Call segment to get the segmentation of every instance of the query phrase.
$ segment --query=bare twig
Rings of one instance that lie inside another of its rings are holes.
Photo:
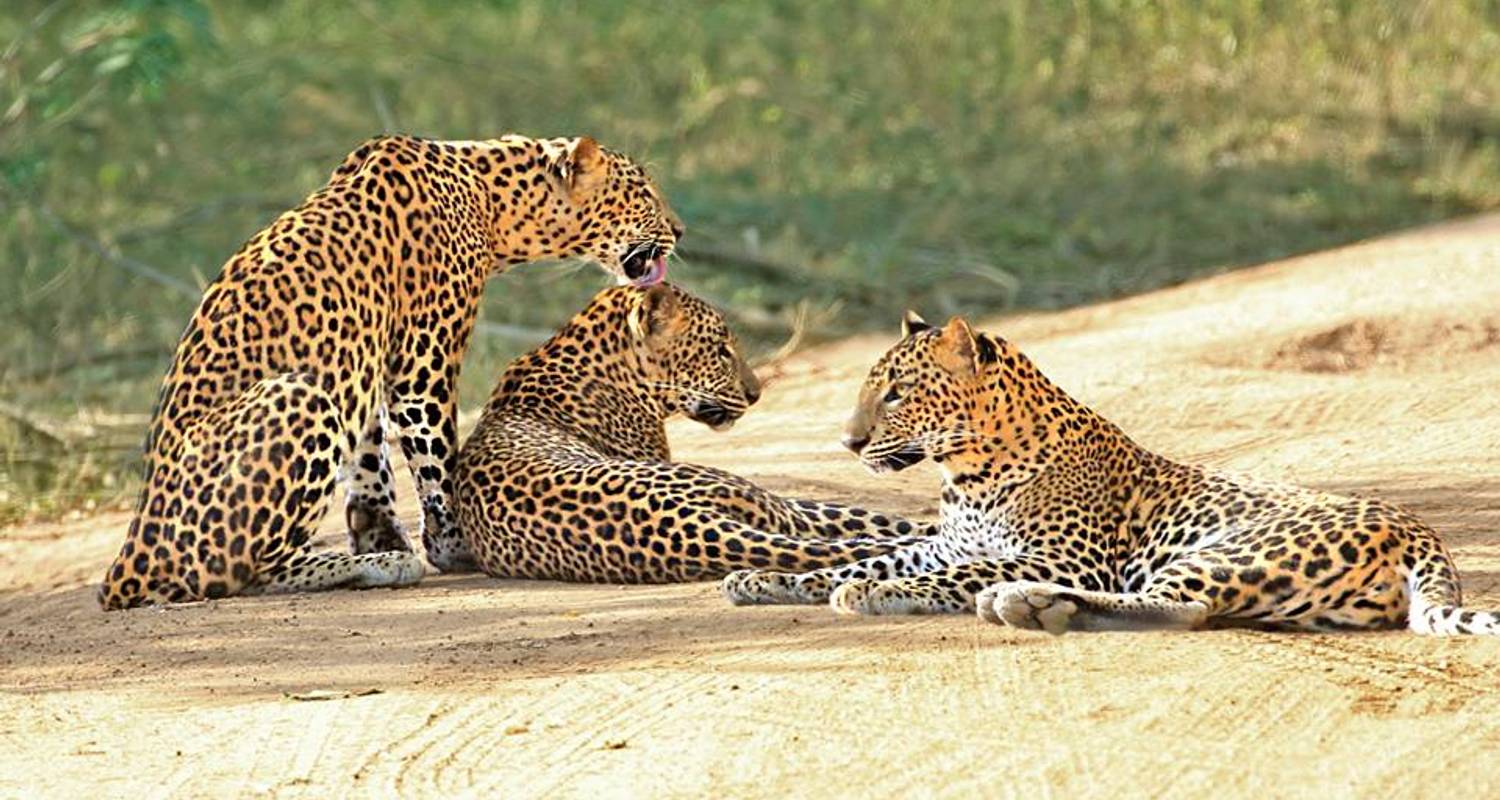
[[[487,322],[481,321],[476,324],[476,331],[487,335],[505,339],[535,343],[541,342],[552,336],[552,331],[544,329],[501,323]]]
[[[80,368],[117,362],[152,359],[169,355],[170,351],[157,346],[142,346],[144,347],[88,353],[78,356],[58,364],[17,372],[9,376],[9,380],[22,381],[30,381],[59,375]]]
[[[802,267],[708,243],[691,245],[680,248],[678,252],[684,260],[723,265],[750,272],[771,280],[783,283],[804,284],[814,281],[820,285],[835,289],[841,297],[867,303],[877,301],[882,288],[841,276],[824,274],[812,276]]]
[[[56,230],[93,252],[102,260],[186,297],[195,298],[200,294],[199,288],[143,261],[113,251],[102,242],[70,225],[43,204],[36,207],[42,217]]]
[[[29,39],[60,11],[62,11],[65,0],[55,0],[52,4],[38,12],[15,37],[5,49],[5,53],[0,53],[0,69],[15,58]]]
[[[0,62],[7,62],[14,58],[27,39],[32,36],[54,16],[63,6],[66,0],[55,0],[54,2],[42,9],[12,41],[0,57]]]
[[[0,417],[10,420],[25,432],[33,435],[59,447],[66,447],[70,442],[61,432],[56,430],[53,426],[33,416],[24,409],[4,401],[0,401]]]
[[[785,280],[802,281],[807,277],[802,269],[796,266],[779,262],[756,255],[732,250],[712,244],[695,244],[678,248],[677,253],[685,260],[734,265],[743,268],[749,268],[764,275]]]
[[[786,341],[773,353],[759,361],[755,366],[756,371],[765,371],[771,375],[779,376],[782,366],[801,346],[810,327],[811,305],[805,300],[797,304],[790,325],[790,333]]]
[[[216,198],[183,210],[164,222],[127,229],[116,233],[111,239],[116,245],[125,244],[150,238],[213,219],[233,209],[248,208],[270,212],[283,210],[294,205],[285,200],[262,194],[241,194]]]

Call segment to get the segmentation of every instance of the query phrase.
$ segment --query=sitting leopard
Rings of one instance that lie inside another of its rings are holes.
[[[832,504],[779,498],[741,478],[712,468],[671,462],[663,421],[677,413],[720,430],[728,427],[760,396],[760,386],[719,313],[706,302],[664,283],[648,289],[617,287],[604,290],[549,341],[516,361],[502,374],[477,426],[460,454],[456,496],[459,524],[480,567],[490,575],[590,582],[648,583],[717,578],[736,568],[816,569],[892,552],[933,530],[901,519]]]
[[[862,390],[844,442],[872,471],[900,470],[931,456],[944,476],[940,532],[930,540],[848,566],[798,574],[741,571],[726,578],[722,588],[734,603],[829,602],[838,612],[878,614],[977,611],[984,620],[1057,633],[1069,630],[1189,628],[1215,624],[1316,630],[1405,626],[1421,634],[1500,633],[1500,616],[1461,607],[1457,570],[1437,535],[1412,515],[1388,503],[1235,479],[1195,466],[1178,464],[1142,449],[1116,427],[1054,385],[1015,347],[998,337],[975,333],[959,318],[939,330],[910,315],[901,341],[874,366]]]
[[[455,406],[458,374],[487,277],[520,263],[569,257],[594,261],[610,272],[643,283],[659,282],[682,227],[643,168],[587,138],[537,140],[513,136],[488,141],[447,142],[392,136],[373,139],[349,154],[325,186],[247,242],[207,289],[176,350],[146,439],[143,489],[122,549],[106,574],[97,596],[105,609],[251,593],[413,583],[425,571],[395,519],[393,482],[385,449],[387,426],[393,427],[408,461],[424,515],[423,542],[432,564],[447,571],[472,565],[450,511],[451,473],[457,453]],[[353,553],[312,553],[306,545],[326,510],[341,469],[349,479],[346,514]]]

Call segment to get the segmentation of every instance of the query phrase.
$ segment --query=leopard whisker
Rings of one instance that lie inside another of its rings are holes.
[[[741,401],[717,395],[705,390],[669,382],[651,381],[647,383],[654,388],[666,389],[670,391],[675,391],[697,399],[709,401],[730,411],[737,411],[742,412],[749,408],[747,404]]]
[[[861,457],[876,459],[902,452],[918,452],[921,448],[921,444],[918,440],[914,439],[889,444],[874,448],[867,448],[859,453]]]

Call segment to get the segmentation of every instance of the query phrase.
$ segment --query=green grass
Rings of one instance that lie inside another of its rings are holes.
[[[1500,205],[1500,2],[1437,2],[1029,2],[701,3],[386,2],[133,0],[119,5],[11,1],[0,19],[0,321],[0,522],[130,495],[139,439],[162,368],[203,284],[243,239],[319,185],[346,150],[382,129],[461,139],[516,132],[553,135],[587,132],[650,163],[691,229],[677,276],[730,309],[758,346],[774,346],[803,306],[817,336],[892,327],[900,308],[913,305],[932,315],[1077,304]],[[492,284],[484,312],[488,323],[551,329],[603,283],[594,273],[533,267]],[[527,337],[479,336],[465,370],[464,402],[472,406]]]

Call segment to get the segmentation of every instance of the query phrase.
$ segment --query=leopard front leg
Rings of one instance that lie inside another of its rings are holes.
[[[385,406],[381,404],[373,415],[352,456],[346,460],[346,475],[348,482],[345,511],[351,550],[355,554],[382,552],[411,552],[411,548],[395,510],[395,489],[385,432],[388,423]]]
[[[798,574],[752,569],[737,571],[729,574],[721,582],[721,592],[733,605],[809,605],[821,603],[828,596],[832,585],[823,570]]]
[[[423,513],[422,541],[429,561],[442,572],[474,571],[477,565],[459,531],[452,503],[453,490],[452,477],[455,472],[458,453],[456,427],[456,367],[435,375],[423,367],[392,385],[389,420],[396,426],[402,451],[408,462]]]
[[[1023,629],[1044,630],[1058,636],[1070,630],[1186,630],[1198,627],[1206,621],[1210,611],[1209,603],[1161,592],[1122,593],[1082,590],[1058,584],[1033,580],[1012,580],[994,585],[980,593],[976,601],[979,616],[986,621]]]
[[[938,570],[891,580],[862,579],[844,582],[831,595],[830,604],[835,613],[874,615],[963,613],[975,610],[975,597],[986,588],[1000,581],[1037,580],[1045,577],[1071,584],[1077,576],[1062,574],[1056,563],[1040,557],[1014,556],[999,559],[985,558],[966,561]]]
[[[424,567],[419,556],[409,552],[386,552],[357,555],[333,552],[301,552],[292,557],[263,569],[258,583],[246,590],[246,594],[273,594],[329,590],[339,588],[405,587],[418,583],[424,575]]]
[[[963,549],[947,539],[935,538],[922,540],[887,554],[861,560],[847,565],[799,573],[787,573],[764,570],[743,570],[729,574],[721,584],[721,591],[730,602],[736,605],[794,604],[818,604],[826,602],[841,584],[865,579],[885,579],[916,575],[940,569],[973,556],[964,553]]]

